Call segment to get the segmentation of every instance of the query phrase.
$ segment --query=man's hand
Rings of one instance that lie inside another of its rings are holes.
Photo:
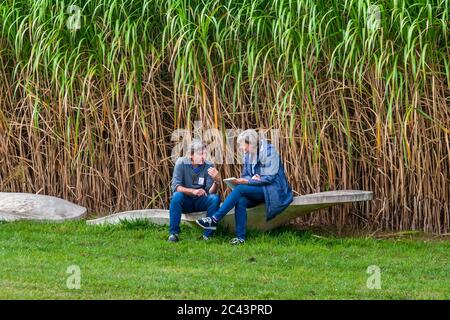
[[[197,196],[199,197],[204,196],[206,195],[206,191],[203,189],[195,189],[192,193],[192,195]]]
[[[257,180],[261,180],[261,177],[257,174],[255,175],[250,179]]]
[[[239,184],[248,184],[248,180],[244,178],[237,178],[239,179],[232,180],[231,183],[236,185]]]
[[[213,167],[209,168],[207,172],[211,176],[214,181],[219,182],[220,182],[221,178],[220,180],[220,175],[217,169]]]

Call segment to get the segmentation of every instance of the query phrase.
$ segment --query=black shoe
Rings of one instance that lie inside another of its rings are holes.
[[[217,222],[213,219],[209,217],[205,217],[195,221],[200,226],[205,229],[212,230],[216,230],[217,228]]]
[[[179,236],[176,234],[171,234],[168,239],[169,242],[178,242],[179,240]]]
[[[241,238],[233,238],[230,242],[231,245],[237,245],[244,244],[245,242],[245,240]]]

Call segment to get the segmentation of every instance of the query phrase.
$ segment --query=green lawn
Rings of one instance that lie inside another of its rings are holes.
[[[450,299],[450,242],[421,239],[407,239],[383,240],[359,238],[341,238],[326,236],[317,236],[311,231],[298,231],[286,229],[270,233],[250,232],[246,245],[235,247],[227,244],[232,235],[222,232],[211,242],[199,241],[200,229],[183,228],[181,243],[166,243],[167,229],[142,223],[127,224],[106,227],[88,226],[81,221],[59,224],[21,222],[0,224],[0,298],[9,299],[225,299]],[[378,265],[381,271],[381,289],[368,289],[366,283],[369,276],[366,269],[371,265]],[[66,269],[72,265],[78,265],[81,271],[81,289],[68,289],[66,283],[69,276]]]

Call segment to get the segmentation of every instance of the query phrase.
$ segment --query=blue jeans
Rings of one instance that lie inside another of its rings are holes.
[[[175,192],[172,196],[170,204],[169,212],[170,216],[170,221],[169,234],[179,234],[180,230],[181,214],[186,213],[203,211],[207,211],[207,216],[211,217],[218,209],[220,204],[220,197],[216,194],[211,194],[204,196],[200,197],[194,196],[188,196],[181,192]],[[213,234],[213,230],[205,230],[204,235],[208,237]]]
[[[246,209],[257,205],[265,201],[263,187],[261,186],[237,185],[230,194],[224,201],[219,210],[213,215],[216,220],[219,221],[235,206],[235,214],[236,236],[239,238],[245,239],[246,235],[247,213]]]

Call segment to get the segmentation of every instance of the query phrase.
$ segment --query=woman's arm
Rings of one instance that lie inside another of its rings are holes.
[[[254,178],[249,179],[249,185],[267,185],[272,183],[275,179],[278,172],[280,160],[279,156],[275,149],[271,145],[267,145],[267,149],[262,152],[259,160],[261,164],[261,170],[260,174],[258,178],[252,177]]]
[[[247,160],[245,156],[244,159],[243,170],[241,174],[241,178],[243,178],[249,180],[251,179],[251,176],[249,171],[248,170],[248,166],[246,164],[246,160]]]
[[[258,185],[266,185],[271,184],[274,180],[276,176],[277,175],[261,175],[259,179],[253,179],[253,178],[248,180],[248,184],[257,186]]]

